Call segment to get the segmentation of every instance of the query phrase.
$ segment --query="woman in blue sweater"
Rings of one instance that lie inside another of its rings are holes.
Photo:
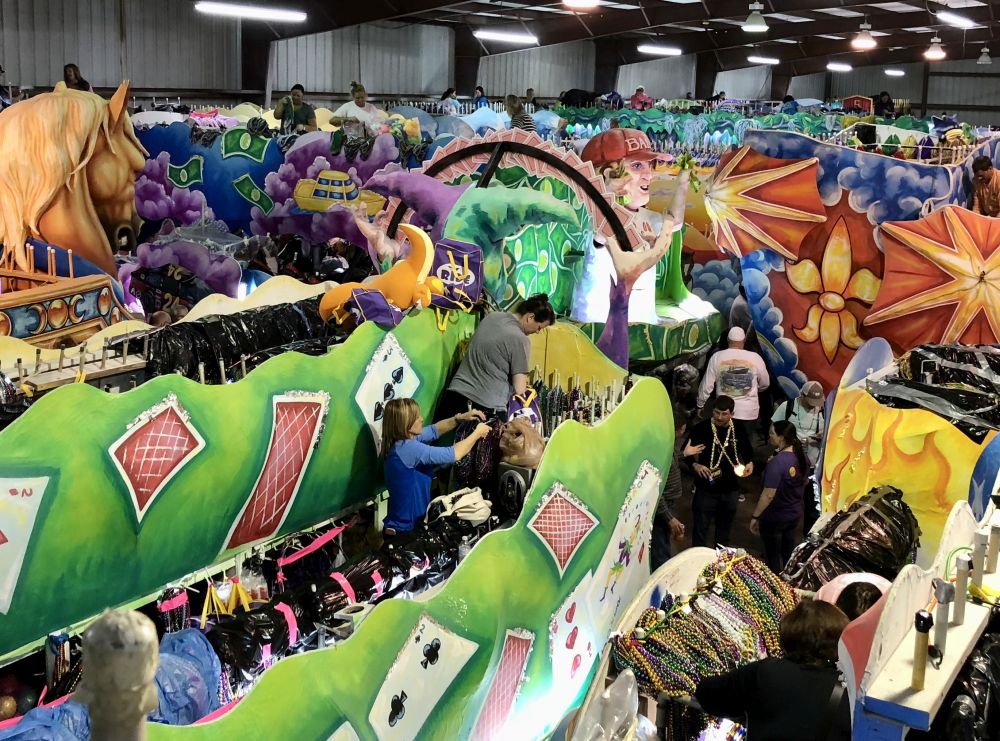
[[[384,478],[389,495],[388,512],[383,524],[383,535],[389,537],[411,531],[425,514],[430,500],[430,485],[436,469],[453,464],[468,455],[478,441],[490,433],[491,427],[483,423],[485,416],[479,409],[461,413],[425,428],[419,406],[412,398],[391,399],[384,409],[381,450],[384,456]],[[443,447],[430,444],[441,436],[451,432],[459,422],[480,421],[473,433],[453,446]]]

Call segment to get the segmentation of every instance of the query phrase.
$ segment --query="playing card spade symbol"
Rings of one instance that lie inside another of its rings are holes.
[[[578,627],[574,627],[573,629],[567,638],[566,643],[566,647],[569,651],[573,649],[578,635]]]
[[[573,622],[575,615],[576,605],[575,601],[568,610],[565,616],[565,620],[569,623]]]
[[[377,421],[381,420],[384,414],[385,406],[383,402],[377,402],[374,409],[373,416],[373,420]]]
[[[393,384],[398,384],[402,383],[404,376],[404,370],[403,366],[399,366],[392,372],[391,376]]]
[[[420,662],[424,669],[426,669],[431,665],[436,664],[439,658],[441,645],[440,641],[438,639],[434,639],[429,643],[424,645],[423,650],[424,659]]]
[[[383,400],[387,402],[395,397],[395,386],[391,383],[386,383],[384,386],[384,396]]]
[[[406,691],[401,691],[399,695],[395,695],[391,701],[390,712],[388,722],[390,727],[394,727],[398,721],[402,719],[405,714],[405,708],[404,704],[407,699]]]

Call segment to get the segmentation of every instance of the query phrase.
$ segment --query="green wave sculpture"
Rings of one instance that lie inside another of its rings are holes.
[[[392,599],[377,606],[352,638],[331,648],[285,659],[267,671],[248,697],[226,714],[204,725],[181,727],[148,725],[150,741],[185,741],[257,738],[315,741],[387,738],[412,739],[531,739],[551,735],[565,715],[580,704],[596,670],[602,648],[618,618],[647,581],[651,521],[673,447],[673,428],[669,399],[661,383],[641,378],[619,408],[593,429],[567,421],[553,434],[520,518],[512,528],[486,535],[443,586],[414,601]]]
[[[475,328],[473,316],[453,315],[444,333],[438,330],[433,312],[425,311],[409,317],[390,333],[368,322],[323,357],[286,353],[264,363],[239,382],[223,386],[204,386],[178,376],[160,376],[126,393],[112,396],[84,383],[65,387],[46,395],[0,435],[0,657],[113,606],[147,600],[168,582],[209,566],[252,543],[311,526],[372,497],[382,476],[376,448],[378,407],[394,396],[413,396],[424,409],[432,409],[447,379],[459,347]]]

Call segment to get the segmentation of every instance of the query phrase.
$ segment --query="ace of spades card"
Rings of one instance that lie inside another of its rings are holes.
[[[382,422],[385,406],[391,399],[412,397],[419,387],[420,381],[410,361],[393,334],[388,333],[374,353],[366,369],[363,380],[356,393],[355,400],[371,431],[376,450],[379,450],[381,442]]]
[[[377,695],[368,719],[379,738],[414,739],[435,707],[477,649],[477,644],[459,636],[434,621],[426,615],[422,615],[400,651]]]
[[[552,691],[558,695],[561,701],[571,702],[585,685],[591,669],[603,646],[603,639],[599,639],[592,620],[590,606],[587,601],[593,574],[588,571],[550,620],[549,633],[549,651],[552,667]]]

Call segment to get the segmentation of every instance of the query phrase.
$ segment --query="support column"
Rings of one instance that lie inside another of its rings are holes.
[[[621,56],[618,50],[617,42],[610,39],[601,38],[594,41],[596,49],[595,62],[594,90],[602,94],[617,89],[617,75],[622,62]]]
[[[241,56],[242,85],[244,90],[257,90],[262,91],[267,88],[268,68],[271,42],[274,37],[273,32],[259,24],[244,23],[241,30],[242,41]],[[264,107],[270,107],[269,101],[264,101]]]
[[[455,29],[455,86],[459,95],[473,95],[475,86],[479,84],[478,73],[481,58],[484,52],[481,44],[472,34],[471,29],[467,26],[462,26]],[[487,91],[487,95],[497,96],[503,94],[504,91]]]
[[[787,96],[792,76],[787,74],[774,74],[773,72],[771,82],[770,97],[773,100],[781,101],[786,94]]]
[[[696,63],[695,86],[694,95],[696,99],[705,100],[715,95],[715,81],[720,68],[717,56],[714,52],[703,52],[697,54]]]
[[[929,77],[930,75],[930,63],[924,62],[922,69],[921,104],[921,109],[920,118],[927,117],[928,103]]]

